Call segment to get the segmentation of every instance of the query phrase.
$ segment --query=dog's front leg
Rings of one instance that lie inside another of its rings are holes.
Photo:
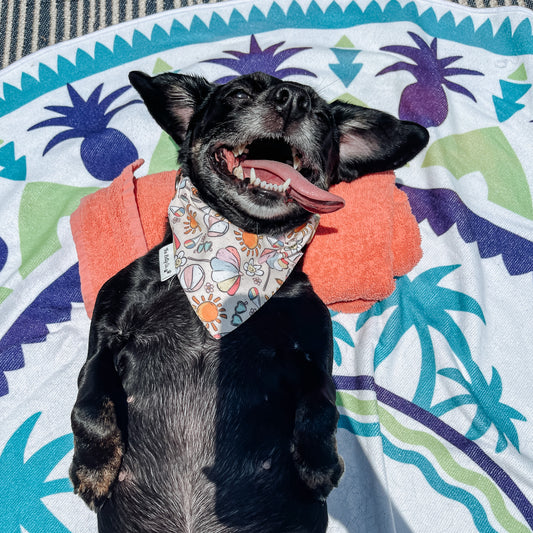
[[[293,458],[300,476],[309,488],[321,499],[325,499],[332,489],[337,486],[344,469],[344,463],[337,451],[336,437],[337,423],[339,415],[335,403],[335,386],[330,375],[324,372],[319,371],[317,386],[303,395],[298,404],[296,411],[292,450]]]
[[[118,475],[125,447],[127,401],[116,366],[114,358],[117,348],[107,339],[98,338],[97,329],[93,321],[90,338],[88,358],[80,373],[78,384],[79,389],[77,399],[72,412],[71,420],[74,437],[74,455],[70,470],[70,475],[75,491],[93,511],[99,509],[106,500]]]

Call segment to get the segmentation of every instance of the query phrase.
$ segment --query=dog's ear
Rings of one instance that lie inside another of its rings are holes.
[[[170,73],[165,73],[152,77],[142,72],[134,71],[129,74],[129,81],[143,99],[150,113],[157,122],[178,144],[182,143],[192,116],[196,109],[207,96],[214,86],[201,77]]]
[[[340,156],[338,181],[344,181],[349,182],[361,175],[399,168],[409,161],[425,147],[429,139],[429,133],[425,128],[413,122],[401,121],[386,113],[376,110],[336,101],[329,105],[338,128],[340,136]]]

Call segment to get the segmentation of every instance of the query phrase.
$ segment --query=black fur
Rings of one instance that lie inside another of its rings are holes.
[[[325,499],[343,473],[342,459],[337,455],[335,435],[338,416],[332,377],[332,331],[328,310],[313,291],[304,273],[296,270],[269,301],[240,327],[220,340],[214,339],[197,319],[175,276],[164,282],[159,281],[158,252],[161,244],[108,281],[98,295],[91,326],[88,358],[79,376],[79,394],[71,416],[76,446],[70,473],[76,491],[98,514],[99,532],[247,532],[254,533],[325,532],[328,523]],[[258,73],[216,87],[203,79],[168,73],[153,78],[141,73],[131,73],[130,79],[156,120],[181,145],[180,160],[184,174],[190,177],[203,199],[221,214],[246,231],[276,234],[305,222],[310,214],[278,193],[250,188],[224,171],[214,157],[218,149],[258,140],[253,149],[264,159],[293,146],[303,163],[302,174],[323,189],[340,180],[348,181],[366,172],[399,167],[415,155],[428,142],[425,128],[401,121],[380,112],[339,103],[328,105],[311,88]],[[172,241],[169,233],[162,245]]]

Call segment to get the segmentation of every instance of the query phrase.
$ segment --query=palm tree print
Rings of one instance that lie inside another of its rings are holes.
[[[43,127],[56,126],[66,126],[70,128],[59,133],[52,138],[43,151],[43,156],[59,143],[74,138],[83,138],[80,150],[80,156],[86,168],[92,176],[100,180],[108,181],[112,180],[120,174],[124,167],[138,159],[138,151],[127,136],[119,130],[108,127],[109,122],[118,112],[135,103],[142,103],[140,99],[132,100],[108,112],[108,108],[125,92],[132,87],[126,86],[114,91],[100,101],[103,85],[101,83],[85,101],[71,85],[67,83],[67,88],[72,106],[56,105],[44,107],[63,116],[50,118],[32,126],[28,131]]]
[[[226,66],[239,74],[226,76],[218,79],[214,83],[225,83],[230,80],[235,78],[239,75],[250,74],[256,72],[264,72],[280,79],[283,79],[291,75],[300,75],[316,77],[314,73],[301,68],[279,68],[285,61],[300,52],[308,49],[310,47],[290,48],[277,52],[280,47],[286,43],[284,41],[274,44],[263,50],[259,45],[254,35],[251,35],[249,52],[231,51],[223,51],[235,58],[219,58],[204,61]]]
[[[484,74],[479,71],[448,66],[462,58],[464,56],[437,57],[437,38],[433,39],[429,46],[419,35],[412,32],[407,32],[417,46],[413,47],[400,45],[383,46],[381,50],[388,51],[402,55],[413,60],[414,64],[402,61],[396,63],[380,71],[377,76],[396,71],[404,70],[409,72],[418,80],[404,89],[401,96],[399,106],[399,117],[404,120],[414,121],[426,127],[437,126],[443,123],[448,114],[448,104],[444,87],[450,90],[464,95],[476,102],[474,95],[465,87],[447,79],[451,76],[462,75],[472,75],[483,76]]]
[[[353,348],[355,347],[354,341],[345,327],[338,322],[334,320],[332,320],[332,330],[333,334],[334,348],[334,352],[333,354],[336,365],[340,366],[342,362],[342,357],[340,345],[339,340],[344,342],[349,346]],[[330,310],[330,315],[332,319],[340,313]]]
[[[381,334],[373,356],[375,369],[388,358],[404,334],[414,326],[421,343],[422,358],[420,379],[413,399],[414,403],[425,409],[430,409],[434,393],[437,374],[434,349],[430,333],[430,327],[442,333],[453,351],[469,372],[474,367],[468,343],[463,333],[447,311],[460,311],[473,313],[485,322],[481,308],[475,300],[466,294],[442,287],[437,285],[442,279],[461,265],[451,265],[432,268],[420,274],[411,282],[407,276],[399,277],[395,292],[387,299],[374,305],[371,309],[359,316],[356,327],[358,331],[369,318],[380,315],[389,308],[396,306]]]
[[[476,364],[476,371],[471,377],[471,382],[468,382],[457,368],[448,368],[442,369],[438,373],[460,384],[467,390],[469,394],[459,395],[439,403],[429,410],[436,416],[441,416],[447,412],[463,405],[473,404],[478,406],[472,425],[464,437],[475,440],[484,435],[493,423],[498,433],[498,441],[496,447],[497,454],[506,449],[509,441],[519,452],[519,444],[518,433],[511,419],[526,421],[525,417],[518,411],[500,401],[503,391],[502,380],[496,368],[492,367],[492,374],[491,383],[487,382],[481,371]]]
[[[57,465],[73,447],[73,441],[71,433],[55,439],[39,449],[24,462],[25,450],[31,433],[41,413],[36,413],[25,421],[14,433],[6,444],[0,456],[0,520],[0,532],[13,532],[20,531],[21,526],[30,533],[42,531],[58,533],[68,533],[67,529],[48,509],[41,499],[50,495],[73,491],[68,478],[46,480]]]
[[[525,417],[516,410],[500,401],[503,387],[499,373],[493,367],[490,385],[486,380],[477,364],[473,360],[468,343],[462,331],[447,311],[469,312],[477,316],[485,323],[483,312],[475,299],[463,293],[442,287],[438,283],[461,265],[451,265],[432,268],[420,274],[411,282],[407,276],[398,278],[396,291],[387,299],[374,305],[370,310],[360,315],[356,327],[358,331],[371,317],[381,315],[386,310],[396,306],[383,329],[374,353],[374,363],[375,369],[390,355],[405,333],[414,326],[421,344],[421,372],[413,402],[438,417],[461,405],[477,404],[477,412],[465,437],[474,440],[484,435],[493,423],[499,434],[496,452],[505,450],[508,440],[519,450],[518,435],[512,419],[526,421]],[[437,371],[434,348],[430,334],[430,327],[442,334],[470,377],[469,383],[457,368],[447,368]],[[456,396],[432,406],[437,374],[453,380],[463,386],[469,394]]]

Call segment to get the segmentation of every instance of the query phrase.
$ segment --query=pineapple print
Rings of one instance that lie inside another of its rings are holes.
[[[232,55],[234,58],[220,58],[207,60],[204,62],[219,64],[229,68],[237,73],[236,75],[229,75],[218,79],[214,83],[225,83],[237,77],[238,75],[249,74],[260,71],[278,78],[283,79],[292,75],[300,75],[304,76],[317,77],[315,74],[305,69],[293,67],[280,68],[284,62],[293,56],[309,48],[310,47],[290,48],[280,51],[277,50],[286,43],[284,41],[274,44],[263,50],[257,41],[256,37],[253,34],[250,39],[250,43],[249,52],[231,51],[226,49],[225,53]]]
[[[413,32],[407,32],[412,40],[416,43],[416,47],[400,45],[383,46],[381,50],[396,53],[414,61],[414,63],[401,61],[389,66],[378,72],[377,76],[392,72],[404,70],[409,72],[415,77],[416,82],[407,86],[402,93],[399,106],[399,119],[413,121],[427,127],[440,126],[448,116],[448,102],[444,88],[464,95],[476,102],[474,95],[463,86],[448,79],[449,76],[466,75],[484,76],[482,72],[464,68],[450,67],[451,64],[459,60],[463,56],[454,56],[438,58],[437,51],[437,38],[433,39],[429,45],[418,35]]]
[[[130,101],[109,111],[108,109],[130,86],[121,87],[100,100],[103,84],[100,84],[85,101],[71,85],[67,83],[67,88],[72,106],[51,105],[44,108],[63,116],[50,118],[30,127],[29,131],[39,128],[53,126],[65,126],[70,128],[59,133],[52,138],[44,149],[43,156],[55,146],[63,141],[74,138],[82,138],[80,155],[86,169],[94,177],[100,180],[107,181],[112,180],[120,174],[124,167],[139,158],[137,150],[129,138],[119,130],[108,127],[110,120],[120,111],[131,104],[142,103],[139,99]]]

